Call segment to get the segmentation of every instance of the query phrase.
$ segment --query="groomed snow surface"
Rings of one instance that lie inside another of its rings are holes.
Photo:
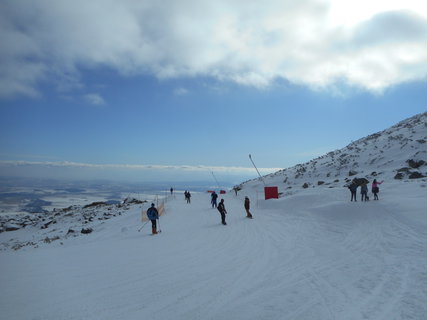
[[[380,200],[366,202],[350,202],[350,192],[345,188],[308,189],[278,200],[256,200],[256,194],[247,194],[243,189],[236,198],[233,192],[224,196],[228,226],[221,225],[219,213],[210,207],[210,194],[193,194],[191,205],[186,203],[183,195],[178,194],[167,202],[166,213],[160,220],[161,233],[152,237],[149,223],[139,233],[141,205],[135,206],[126,214],[107,221],[90,234],[44,244],[37,248],[27,247],[17,251],[9,250],[0,252],[0,311],[2,319],[219,319],[385,319],[427,319],[427,188],[421,183],[388,183],[381,184]],[[253,220],[245,218],[243,201],[245,194],[251,197]]]

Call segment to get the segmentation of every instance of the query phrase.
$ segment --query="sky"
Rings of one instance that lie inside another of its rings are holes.
[[[402,120],[427,110],[427,5],[425,1],[356,1],[273,0],[261,1],[226,0],[139,1],[127,0],[59,1],[1,0],[0,8],[0,176],[41,177],[64,179],[113,179],[131,181],[169,181],[212,180],[214,175],[219,181],[238,183],[258,176],[249,158],[249,153],[263,175],[304,162],[345,146],[355,140],[387,128]]]

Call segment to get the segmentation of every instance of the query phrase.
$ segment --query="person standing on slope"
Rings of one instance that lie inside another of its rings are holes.
[[[150,221],[151,221],[152,225],[152,235],[157,234],[157,227],[156,220],[160,219],[159,218],[159,214],[158,211],[155,207],[155,205],[156,204],[152,203],[150,208],[147,211],[147,216]]]
[[[352,202],[354,198],[355,203],[357,201],[356,198],[357,191],[358,185],[354,182],[352,182],[348,187],[351,193],[351,200]]]
[[[363,183],[361,186],[361,201],[368,201],[369,199],[368,194],[367,196],[368,190],[368,188],[367,183]]]
[[[253,217],[249,210],[250,208],[250,201],[247,195],[245,198],[244,206],[247,214],[247,216],[245,217],[250,218],[252,219]]]
[[[191,203],[191,194],[188,190],[186,194],[186,199],[187,203]]]
[[[223,225],[226,225],[225,218],[225,214],[226,216],[227,212],[224,205],[224,199],[221,199],[220,203],[218,204],[217,208],[221,215],[221,220]]]
[[[385,181],[378,182],[375,178],[372,184],[372,190],[371,190],[374,195],[374,200],[379,200],[378,196],[379,190],[379,185],[383,183]]]
[[[211,200],[212,208],[215,208],[213,207],[217,208],[217,203],[218,193],[217,195],[215,191],[213,191],[211,195]]]

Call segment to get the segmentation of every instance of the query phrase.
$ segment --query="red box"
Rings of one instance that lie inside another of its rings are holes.
[[[272,199],[277,199],[279,198],[278,187],[276,186],[272,186],[274,187],[266,187],[264,188],[265,194],[265,200]]]

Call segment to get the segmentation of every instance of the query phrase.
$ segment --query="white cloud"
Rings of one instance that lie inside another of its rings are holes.
[[[92,68],[107,66],[116,70],[122,75],[149,74],[159,78],[170,78],[204,76],[262,88],[268,86],[278,78],[315,88],[328,88],[344,83],[372,91],[380,91],[387,87],[407,81],[425,79],[427,72],[427,6],[424,0],[389,1],[311,0],[270,0],[262,2],[237,0],[201,0],[165,1],[101,0],[85,1],[24,0],[20,1],[3,1],[0,5],[0,35],[2,42],[0,53],[0,96],[37,95],[37,84],[62,74],[78,74],[79,67]]]
[[[93,105],[99,105],[97,106],[104,105],[105,105],[105,100],[98,94],[93,93],[89,94],[86,94],[84,97],[85,100],[89,103]]]
[[[201,171],[230,172],[250,172],[254,171],[254,168],[248,167],[216,166],[194,165],[161,165],[139,164],[94,164],[64,161],[47,161],[43,162],[37,161],[16,161],[0,160],[0,166],[18,167],[29,166],[39,166],[57,168],[57,167],[68,168],[80,168],[103,169],[118,169],[141,170],[173,170],[196,171]],[[258,168],[260,172],[269,173],[283,169],[281,168]]]
[[[189,90],[181,87],[180,88],[176,88],[174,91],[174,95],[179,96],[184,96],[189,94]]]
[[[236,183],[246,179],[257,178],[257,174],[254,168],[244,167],[228,167],[193,165],[148,165],[142,164],[138,165],[132,164],[93,164],[62,161],[51,162],[45,161],[10,161],[4,160],[0,162],[0,176],[9,177],[19,177],[53,179],[109,179],[123,181],[190,181],[211,180],[211,172],[215,172],[218,178],[227,180]],[[283,168],[258,168],[262,174],[267,174],[275,172]]]

